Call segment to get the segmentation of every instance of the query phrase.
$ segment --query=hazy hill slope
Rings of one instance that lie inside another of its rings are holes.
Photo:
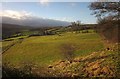
[[[31,28],[32,27],[18,25],[12,24],[2,24],[2,36],[3,40],[5,38],[7,38],[14,34],[21,32],[22,30],[26,30]]]

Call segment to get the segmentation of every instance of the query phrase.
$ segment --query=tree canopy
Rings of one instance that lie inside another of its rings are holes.
[[[93,11],[93,13],[91,13],[97,17],[102,17],[105,16],[103,17],[108,16],[110,15],[111,17],[111,15],[115,17],[114,18],[120,19],[120,15],[119,17],[120,13],[120,2],[95,2],[91,3],[89,7],[91,11],[92,9]]]

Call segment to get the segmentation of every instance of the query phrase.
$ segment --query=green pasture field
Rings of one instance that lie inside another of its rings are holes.
[[[2,58],[3,56],[3,63],[9,63],[13,65],[18,66],[24,65],[25,62],[29,62],[37,65],[38,66],[45,66],[53,63],[60,60],[65,60],[64,53],[63,53],[66,49],[63,50],[64,45],[66,45],[74,47],[74,51],[73,53],[74,57],[86,56],[87,55],[91,54],[92,52],[96,52],[104,49],[104,45],[102,40],[100,36],[96,33],[93,32],[89,33],[74,33],[68,32],[60,35],[56,35],[42,36],[35,36],[23,39],[22,42],[18,43],[18,42],[13,46],[9,48],[10,49],[4,52]],[[3,41],[2,43],[2,47],[4,48],[12,43],[16,41],[19,41],[19,39],[15,39],[11,41]]]

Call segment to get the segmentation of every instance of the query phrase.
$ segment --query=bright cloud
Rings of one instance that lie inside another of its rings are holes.
[[[50,0],[40,0],[40,4],[47,6],[48,6],[48,4]]]
[[[73,21],[73,18],[67,17],[59,17],[51,18],[43,17],[39,16],[34,16],[32,13],[24,11],[20,11],[8,10],[4,10],[0,12],[0,16],[7,17],[15,19],[19,19],[17,20],[22,19],[26,19],[32,17],[36,18],[37,17],[37,18],[50,19],[62,21],[66,21],[70,22]]]
[[[62,18],[57,20],[58,19],[53,18],[49,19],[51,18],[47,18],[33,15],[34,14],[24,11],[20,11],[8,10],[4,10],[0,12],[0,17],[2,17],[2,21],[3,23],[7,23],[10,24],[8,23],[13,24],[23,25],[30,26],[38,27],[45,26],[66,26],[70,24],[69,22],[66,22],[62,21],[66,19],[64,18],[63,20]]]
[[[62,21],[66,21],[71,22],[74,20],[72,18],[65,17],[61,18]]]
[[[24,11],[18,11],[8,10],[4,10],[0,12],[0,16],[13,18],[18,19],[25,19],[27,17],[33,15],[31,13]]]
[[[61,17],[57,18],[51,18],[51,19],[63,21],[69,22],[73,22],[75,20],[71,17]]]

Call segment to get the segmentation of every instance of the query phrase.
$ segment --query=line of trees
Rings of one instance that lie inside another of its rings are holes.
[[[72,31],[73,32],[75,31],[76,33],[80,33],[81,30],[83,32],[84,29],[84,32],[86,32],[87,33],[88,32],[88,29],[92,29],[93,28],[93,25],[85,24],[85,25],[81,23],[81,21],[71,22],[71,25],[68,26],[69,29],[69,31]],[[85,31],[86,30],[86,31]]]
[[[98,25],[96,29],[98,33],[99,33],[106,39],[112,42],[120,42],[119,36],[120,37],[118,33],[119,33],[120,29],[120,2],[94,2],[92,3],[91,3],[89,7],[93,12],[92,14],[96,16],[98,19]]]

